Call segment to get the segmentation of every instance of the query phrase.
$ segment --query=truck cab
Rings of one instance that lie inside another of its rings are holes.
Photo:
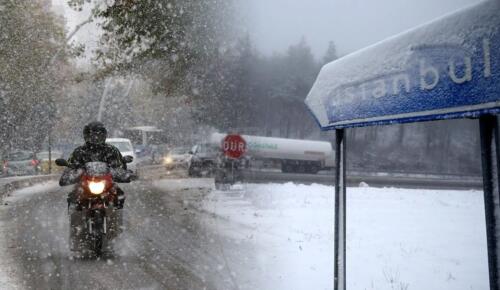
[[[212,173],[215,165],[217,157],[220,151],[218,147],[211,143],[199,143],[192,147],[190,153],[192,156],[189,166],[188,171],[188,176],[199,176],[208,175]]]
[[[334,152],[331,143],[324,141],[295,139],[272,137],[260,136],[242,135],[247,144],[247,151],[245,155],[254,164],[259,162],[263,164],[271,164],[271,167],[280,168],[283,173],[300,173],[315,174],[322,170],[330,170],[334,165]],[[210,143],[219,145],[227,134],[215,133],[211,135]]]

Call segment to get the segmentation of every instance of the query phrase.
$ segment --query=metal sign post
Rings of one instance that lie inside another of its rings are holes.
[[[482,158],[483,180],[486,225],[487,241],[488,257],[489,275],[490,289],[495,290],[499,289],[500,285],[498,280],[500,276],[498,262],[499,254],[498,252],[500,248],[498,244],[499,240],[497,228],[500,224],[500,206],[499,181],[500,173],[499,169],[500,163],[500,139],[498,127],[498,116],[485,115],[481,117],[479,121],[480,125],[480,130]]]
[[[336,147],[335,156],[336,160],[335,191],[335,225],[334,232],[335,238],[334,259],[335,263],[334,274],[334,290],[346,290],[346,144],[345,129],[338,129],[336,132]]]
[[[48,159],[49,161],[48,166],[48,170],[49,174],[52,174],[52,137],[51,139],[52,132],[52,128],[50,128],[48,134]]]

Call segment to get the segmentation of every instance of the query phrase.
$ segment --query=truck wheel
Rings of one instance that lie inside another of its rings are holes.
[[[315,165],[310,165],[312,166],[308,166],[306,169],[306,172],[312,174],[317,174],[319,170],[319,167]]]
[[[190,166],[188,170],[188,176],[193,177],[202,177],[201,170],[201,169],[193,167],[195,166]]]
[[[308,171],[308,169],[306,165],[304,164],[297,164],[299,165],[295,166],[295,170],[293,171],[300,173],[307,173]]]
[[[293,165],[286,163],[282,163],[282,172],[285,173],[290,173],[296,171],[293,169],[295,169]]]
[[[188,169],[188,176],[193,177],[194,177],[194,172],[192,167],[191,165]]]

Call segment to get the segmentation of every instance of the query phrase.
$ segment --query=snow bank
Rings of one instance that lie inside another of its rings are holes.
[[[60,187],[58,183],[58,181],[50,181],[48,182],[42,183],[29,187],[17,190],[11,193],[8,197],[4,198],[4,202],[16,202],[24,199],[29,198],[35,195],[45,192],[59,189]]]
[[[379,189],[365,187],[348,189],[347,234],[347,289],[488,289],[488,277],[486,239],[482,191],[414,190],[390,188]],[[203,202],[203,209],[220,217],[215,229],[227,237],[254,245],[255,253],[251,253],[257,262],[252,276],[256,278],[248,285],[241,285],[240,289],[332,289],[333,259],[334,191],[333,187],[321,185],[299,185],[289,184],[241,185],[228,192],[213,191]],[[228,263],[238,265],[239,261],[231,261]]]

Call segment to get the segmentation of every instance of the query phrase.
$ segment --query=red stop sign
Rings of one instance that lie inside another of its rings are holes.
[[[237,159],[243,156],[243,155],[246,151],[246,141],[239,135],[227,135],[223,140],[221,145],[223,151],[226,156],[232,158]]]

